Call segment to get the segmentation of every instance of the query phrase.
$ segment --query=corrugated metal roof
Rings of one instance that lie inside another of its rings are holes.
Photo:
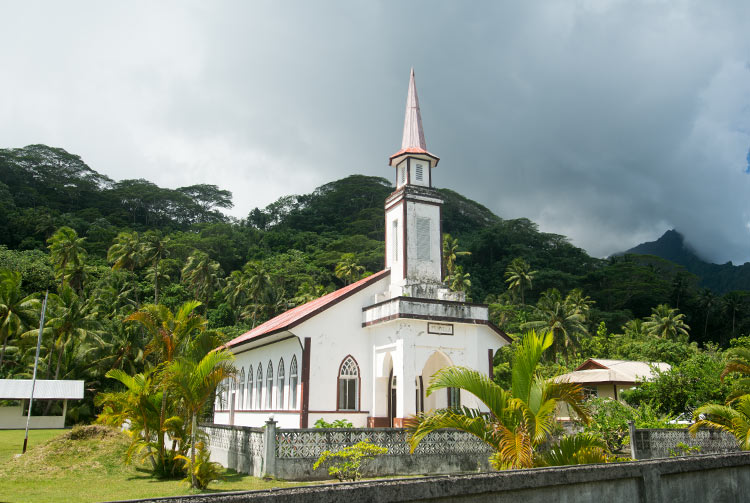
[[[228,342],[223,347],[230,348],[247,341],[261,336],[282,331],[293,327],[312,316],[324,310],[359,290],[381,279],[390,274],[390,269],[385,269],[361,280],[324,296],[291,309],[281,314]]]
[[[634,383],[655,377],[652,366],[662,371],[668,370],[672,367],[668,363],[658,362],[651,363],[635,361],[600,359],[589,359],[575,371],[555,377],[555,381],[565,381],[577,383],[605,383],[609,382]]]
[[[34,391],[34,399],[82,399],[84,395],[84,381],[76,380],[41,380],[37,379]],[[32,388],[32,379],[0,379],[0,399],[29,399]]]

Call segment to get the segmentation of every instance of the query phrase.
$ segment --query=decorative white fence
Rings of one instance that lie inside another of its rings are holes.
[[[272,476],[283,479],[304,480],[327,478],[327,473],[323,470],[316,472],[311,469],[316,459],[326,450],[336,451],[365,440],[388,449],[388,453],[375,459],[365,470],[365,474],[390,475],[456,473],[488,469],[489,447],[474,436],[454,430],[445,430],[432,433],[423,440],[413,454],[410,454],[406,430],[398,428],[298,429],[277,429],[275,422],[269,421],[264,428],[233,427],[221,425],[202,425],[201,429],[206,433],[211,451],[211,458],[226,467],[257,476]]]
[[[696,454],[719,454],[739,451],[738,443],[734,436],[726,432],[708,429],[699,430],[694,437],[687,429],[636,429],[631,425],[630,433],[631,441],[631,456],[635,459],[648,459],[672,457],[687,454],[678,444],[693,448],[697,447]]]

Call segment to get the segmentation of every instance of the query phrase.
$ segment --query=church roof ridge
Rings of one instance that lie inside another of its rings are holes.
[[[351,295],[390,274],[390,269],[384,269],[353,283],[328,294],[288,310],[245,333],[226,343],[222,348],[230,348],[259,337],[276,333],[292,328],[313,316],[343,300]]]

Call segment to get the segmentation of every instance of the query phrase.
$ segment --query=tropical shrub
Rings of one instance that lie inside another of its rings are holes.
[[[203,490],[213,481],[223,480],[224,468],[219,463],[210,461],[210,452],[206,447],[204,441],[196,442],[195,460],[193,461],[188,457],[181,455],[177,458],[185,462],[185,471],[187,475],[184,481],[190,484],[195,488]]]
[[[326,450],[321,455],[312,467],[315,471],[322,465],[328,463],[328,474],[337,478],[341,481],[348,480],[355,481],[361,479],[361,472],[364,465],[376,457],[387,453],[389,449],[372,444],[370,440],[368,439],[334,452]]]
[[[323,418],[319,418],[314,424],[314,428],[352,428],[353,424],[347,420],[343,419],[335,419],[332,423],[326,422]]]

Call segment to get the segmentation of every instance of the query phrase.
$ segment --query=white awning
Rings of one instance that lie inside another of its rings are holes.
[[[34,399],[82,399],[84,395],[84,381],[76,380],[41,380],[37,379],[34,391]],[[0,399],[27,399],[31,396],[32,380],[28,379],[0,379]]]

